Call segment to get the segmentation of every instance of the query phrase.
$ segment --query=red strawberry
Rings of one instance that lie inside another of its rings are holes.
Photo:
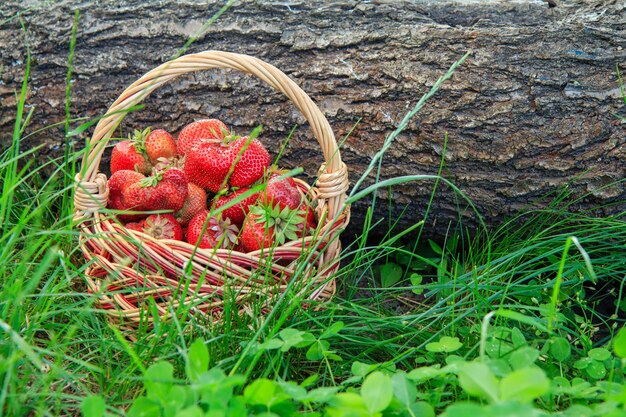
[[[223,218],[227,218],[231,220],[231,222],[240,226],[242,225],[246,215],[249,210],[249,206],[253,205],[258,199],[260,193],[255,193],[250,196],[245,198],[235,205],[224,210],[221,214]],[[215,198],[212,206],[217,209],[223,206],[227,203],[235,199],[250,189],[245,187],[237,190],[229,194],[220,196]]]
[[[260,141],[256,139],[251,140],[247,137],[242,137],[235,140],[231,145],[233,158],[233,163],[237,163],[229,179],[230,185],[234,187],[243,187],[248,186],[255,182],[262,177],[265,171],[269,167],[270,161],[270,157],[268,152]]]
[[[204,189],[195,184],[188,182],[188,195],[183,206],[176,214],[176,218],[179,223],[184,226],[188,224],[198,213],[207,210],[207,195]]]
[[[293,178],[289,177],[281,177],[280,174],[273,174],[268,181],[265,191],[262,195],[263,202],[272,206],[278,204],[281,209],[287,207],[294,209],[298,208],[302,205],[304,198],[297,186]]]
[[[237,238],[239,231],[238,226],[231,224],[229,219],[224,220],[220,217],[213,216],[209,218],[207,224],[207,219],[210,213],[205,211],[200,213],[190,221],[187,231],[187,242],[195,246],[197,242],[199,248],[219,248],[232,249],[237,243]]]
[[[144,174],[131,170],[119,170],[112,174],[112,175],[108,182],[109,189],[108,208],[115,210],[130,210],[132,207],[127,206],[124,200],[124,193],[128,186],[138,182],[145,178]],[[134,221],[146,217],[141,215],[132,215],[118,214],[117,217],[123,221]]]
[[[182,240],[183,235],[181,226],[172,214],[154,214],[147,217],[143,223],[143,232],[157,239],[169,239]]]
[[[143,220],[139,222],[130,222],[126,224],[125,223],[125,228],[129,230],[132,230],[142,232],[144,231],[144,220]]]
[[[296,183],[292,177],[282,178],[280,172],[271,175],[265,190],[261,198],[264,203],[271,206],[278,205],[281,209],[288,207],[291,209],[298,209],[305,218],[306,222],[299,225],[299,238],[304,234],[307,234],[309,229],[314,229],[316,226],[314,211],[308,205],[308,203],[303,195],[299,190]]]
[[[288,241],[297,240],[299,229],[303,229],[305,220],[302,213],[298,210],[293,210],[287,207],[280,209],[277,204],[273,208],[264,204],[260,205],[250,207],[250,211],[244,221],[240,238],[240,242],[244,250],[248,252],[270,248],[276,243],[282,245]]]
[[[111,174],[112,174],[120,170],[133,170],[145,174],[149,174],[152,168],[146,156],[142,141],[143,140],[142,133],[143,132],[135,131],[135,136],[130,140],[126,140],[119,142],[113,149],[110,164]]]
[[[177,147],[173,138],[169,133],[162,129],[157,129],[148,134],[144,142],[145,151],[150,162],[154,165],[160,162],[160,158],[171,160],[177,157]]]
[[[315,213],[312,207],[308,206],[305,202],[300,206],[299,210],[304,213],[305,213],[306,222],[309,229],[314,229],[317,227],[317,223],[315,219]]]
[[[230,133],[224,123],[217,119],[205,119],[191,123],[183,128],[178,137],[178,153],[181,155],[185,155],[187,151],[193,144],[202,139],[222,139]]]
[[[215,193],[219,192],[223,186],[231,185],[238,187],[249,186],[263,176],[265,169],[269,166],[270,158],[268,152],[258,140],[245,137],[226,136],[223,140],[206,140],[197,142],[189,148],[186,154],[185,172],[189,180]]]
[[[162,172],[158,172],[153,176],[145,178],[126,187],[124,193],[124,204],[129,208],[140,211],[163,210],[170,210],[175,211],[180,210],[183,206],[188,194],[187,182],[184,173],[175,167]]]
[[[229,159],[224,157],[222,154],[227,148],[214,141],[205,140],[193,144],[188,150],[185,156],[185,162],[184,171],[189,181],[215,193],[220,191],[225,178],[230,168],[231,163]]]

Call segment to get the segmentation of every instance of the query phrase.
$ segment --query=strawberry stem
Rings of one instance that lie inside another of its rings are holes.
[[[238,241],[239,229],[236,224],[231,224],[231,220],[227,218],[223,220],[220,215],[219,218],[212,217],[209,222],[209,229],[213,231],[218,244],[217,246],[226,249],[234,247]]]
[[[140,186],[144,188],[151,187],[156,187],[156,186],[163,178],[162,172],[158,171],[154,175],[150,176],[144,178],[139,181]]]
[[[274,238],[279,244],[283,244],[289,240],[298,240],[297,232],[299,231],[298,225],[304,225],[306,213],[301,210],[290,209],[289,207],[285,207],[281,210],[278,203],[273,207],[265,205],[251,207],[250,212],[256,216],[256,222],[268,228],[274,227]]]
[[[128,137],[132,144],[135,150],[142,155],[147,158],[147,155],[144,142],[146,138],[151,132],[151,128],[149,127],[142,131],[135,129],[132,134],[129,133]]]

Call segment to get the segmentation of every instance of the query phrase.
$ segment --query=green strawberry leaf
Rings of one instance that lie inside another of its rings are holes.
[[[143,178],[139,181],[140,186],[144,188],[151,187],[156,187],[160,181],[162,181],[163,177],[162,172],[158,172],[154,174],[154,175]]]
[[[142,131],[135,129],[132,134],[128,135],[129,139],[132,143],[132,145],[137,152],[147,157],[147,155],[144,143],[146,138],[151,132],[151,128],[149,127]]]

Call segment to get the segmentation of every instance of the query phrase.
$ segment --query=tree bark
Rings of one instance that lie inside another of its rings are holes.
[[[383,160],[380,178],[414,174],[436,174],[443,157],[443,175],[472,200],[488,224],[495,224],[520,209],[539,204],[539,199],[566,184],[579,199],[572,208],[580,211],[603,206],[598,215],[625,211],[626,191],[624,187],[626,126],[616,115],[626,115],[617,80],[616,65],[626,73],[626,1],[475,0],[455,1],[243,1],[238,1],[193,43],[187,52],[215,49],[250,54],[277,66],[296,81],[320,107],[342,141],[342,157],[348,166],[353,185],[390,133],[452,63],[469,51],[471,55],[399,136]],[[44,157],[61,155],[64,144],[63,126],[53,126],[65,119],[65,86],[73,10],[80,9],[71,91],[71,117],[95,117],[102,114],[128,84],[177,53],[220,7],[223,2],[126,0],[117,2],[62,1],[7,2],[0,6],[0,137],[4,148],[10,142],[16,107],[15,90],[19,90],[25,68],[26,40],[31,50],[32,65],[27,104],[35,108],[24,147],[44,143]],[[257,80],[235,72],[213,71],[184,77],[159,90],[146,100],[146,108],[125,118],[124,130],[157,125],[175,133],[195,118],[214,117],[222,119],[237,132],[247,132],[259,124],[264,125],[263,141],[275,154],[292,127],[300,124],[281,160],[285,166],[300,166],[313,178],[323,158],[302,117],[286,99]],[[416,182],[394,188],[390,210],[387,190],[382,190],[376,216],[395,218],[405,209],[400,228],[421,219],[433,188],[433,182]],[[435,196],[426,228],[431,235],[444,234],[451,223],[475,224],[476,216],[447,186],[441,186]],[[369,201],[355,203],[350,234],[358,232]],[[84,138],[73,137],[76,147],[83,147]],[[21,32],[18,10],[27,32]],[[374,183],[372,174],[365,183]]]

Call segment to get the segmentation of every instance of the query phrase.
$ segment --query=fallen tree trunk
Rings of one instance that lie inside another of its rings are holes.
[[[626,63],[626,5],[621,1],[466,0],[462,1],[318,1],[239,1],[193,42],[188,52],[215,49],[250,54],[275,65],[289,75],[321,106],[340,140],[351,131],[342,146],[342,157],[350,169],[352,184],[361,175],[376,152],[406,114],[453,62],[469,51],[470,57],[408,126],[384,158],[379,178],[415,174],[437,174],[441,159],[445,161],[442,174],[458,186],[491,225],[569,182],[574,195],[583,196],[573,208],[583,210],[602,205],[600,215],[625,211],[626,194],[623,181],[626,163],[625,125],[615,114],[625,114],[615,68]],[[27,105],[36,107],[28,132],[65,120],[65,81],[74,8],[80,9],[71,91],[71,116],[94,117],[102,114],[128,84],[177,53],[189,38],[195,35],[220,6],[170,0],[149,2],[127,0],[107,3],[34,1],[26,11],[13,0],[0,7],[1,80],[0,85],[0,132],[3,148],[10,140],[15,111],[15,90],[19,89],[25,66],[27,39],[33,60]],[[219,71],[188,76],[155,92],[146,102],[146,108],[126,118],[124,128],[159,126],[175,132],[192,120],[208,116],[222,118],[238,132],[247,132],[260,123],[264,125],[263,141],[276,152],[292,127],[304,120],[285,99],[255,79],[232,72]],[[435,197],[427,227],[431,234],[444,234],[450,223],[475,221],[476,217],[445,185]],[[408,203],[401,227],[421,219],[434,183],[416,182],[394,188],[391,217],[397,216]],[[323,158],[305,126],[296,131],[282,159],[285,165],[302,167],[313,176]],[[29,137],[27,146],[45,143],[44,154],[61,155],[64,141],[63,127],[53,127]],[[359,229],[368,202],[354,205],[352,234]],[[377,215],[389,216],[388,203],[381,201]],[[27,32],[21,34],[19,10]],[[79,148],[85,139],[73,138]],[[448,138],[444,158],[444,137]]]

